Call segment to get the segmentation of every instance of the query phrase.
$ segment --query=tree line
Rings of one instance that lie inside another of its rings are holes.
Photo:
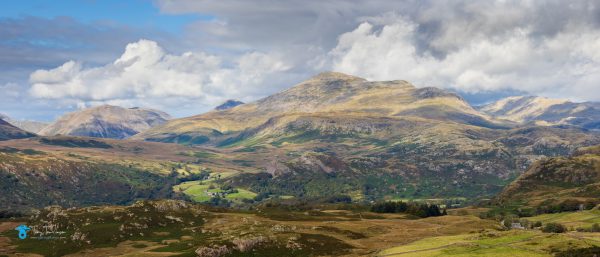
[[[439,207],[439,205],[419,202],[388,201],[373,203],[370,210],[377,213],[404,213],[414,215],[422,218],[436,216],[440,216],[447,215],[446,210]]]

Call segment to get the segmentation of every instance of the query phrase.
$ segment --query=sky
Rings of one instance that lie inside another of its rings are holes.
[[[600,101],[600,5],[597,1],[467,0],[412,0],[400,1],[378,0],[123,0],[0,0],[0,112],[16,119],[52,121],[66,112],[103,104],[161,109],[176,117],[185,117],[208,111],[228,99],[253,101],[290,87],[322,71],[337,71],[374,80],[406,80],[418,87],[433,86],[459,92],[473,104],[481,104],[507,96],[520,94],[569,99],[573,101]]]

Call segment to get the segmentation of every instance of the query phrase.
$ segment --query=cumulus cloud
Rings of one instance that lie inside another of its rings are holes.
[[[588,90],[598,86],[598,71],[600,71],[600,31],[588,27],[572,26],[554,34],[540,39],[533,38],[531,27],[518,27],[494,37],[478,37],[462,43],[461,47],[453,47],[446,51],[443,57],[436,57],[432,51],[417,51],[419,25],[401,16],[395,19],[377,23],[377,19],[360,24],[355,30],[342,34],[337,45],[330,53],[333,69],[377,80],[405,79],[422,86],[450,87],[469,92],[511,89],[558,97],[567,95],[576,99],[600,100],[600,92],[591,94]]]
[[[198,0],[158,0],[158,6],[168,14],[198,13],[215,15],[213,20],[199,21],[187,28],[195,41],[207,46],[221,46],[227,49],[269,49],[289,60],[294,60],[292,70],[305,73],[306,78],[316,71],[332,69],[374,79],[406,79],[420,86],[434,86],[452,88],[472,93],[494,91],[517,90],[554,97],[559,96],[579,100],[600,100],[600,93],[590,93],[596,86],[598,43],[600,27],[600,6],[596,0],[550,1],[487,0],[479,1],[460,0],[446,1],[425,0],[419,1],[356,0],[306,1],[295,0],[274,2],[267,0],[246,1],[242,0],[217,1]],[[305,51],[286,51],[286,49],[308,49]]]
[[[75,52],[60,48],[60,44],[50,44],[54,47],[39,57],[51,60],[29,76],[29,95],[50,102],[82,107],[106,103],[128,106],[147,106],[162,109],[179,116],[191,115],[206,111],[227,98],[249,101],[277,92],[321,71],[335,70],[376,80],[405,79],[418,86],[444,87],[492,98],[510,92],[520,92],[581,100],[600,100],[600,18],[600,5],[592,0],[555,1],[485,0],[480,1],[460,0],[445,1],[425,0],[390,1],[386,0],[277,1],[265,0],[177,0],[156,0],[156,4],[165,15],[195,13],[210,17],[188,24],[178,41],[150,37],[154,41],[131,39],[127,29],[104,30],[84,27],[71,30],[65,25],[57,26],[68,32],[66,37],[59,32],[34,30],[26,35],[18,34],[32,29],[13,29],[9,26],[0,27],[0,36],[15,33],[15,38],[28,38],[27,42],[38,42],[34,34],[42,34],[59,43],[61,38],[71,39],[75,35],[84,35],[77,45],[86,46],[100,40],[109,47],[97,52],[92,48],[83,47]],[[0,43],[0,53],[20,53],[6,65],[13,67],[18,60],[33,59],[36,55]],[[120,50],[125,44],[131,42],[119,57],[114,49],[117,43]],[[29,21],[40,28],[44,20]],[[54,23],[71,24],[67,21],[57,19]],[[114,44],[110,34],[118,35]]]
[[[5,83],[7,84],[0,85],[0,92],[1,92],[6,96],[10,98],[16,98],[20,96],[21,94],[19,85],[15,83]]]
[[[90,105],[105,103],[115,103],[123,105],[150,104],[167,108],[197,100],[196,107],[216,104],[228,97],[246,98],[249,93],[256,93],[243,87],[255,87],[262,83],[267,75],[288,69],[285,63],[277,58],[264,53],[250,52],[241,56],[229,65],[219,57],[202,52],[186,52],[180,55],[169,54],[154,41],[142,40],[134,43],[129,43],[120,57],[107,65],[87,68],[77,61],[69,61],[56,68],[48,70],[37,70],[30,75],[30,93],[33,97],[48,99],[75,100]]]

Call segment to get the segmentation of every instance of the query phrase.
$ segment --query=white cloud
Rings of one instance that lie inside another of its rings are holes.
[[[10,99],[11,100],[15,100],[15,98],[18,98],[21,94],[19,85],[15,83],[11,83],[10,82],[0,86],[0,93],[1,91],[3,95],[14,99]],[[6,99],[7,102],[9,99]]]
[[[474,1],[468,0],[441,1],[429,0],[410,1],[362,0],[301,1],[237,0],[219,1],[197,0],[157,0],[157,5],[163,12],[171,14],[193,13],[210,14],[212,19],[199,21],[187,27],[188,37],[202,47],[216,47],[225,52],[253,49],[279,53],[281,57],[293,64],[290,70],[308,77],[319,71],[333,69],[373,79],[404,79],[423,86],[452,87],[472,92],[514,89],[553,97],[558,96],[581,100],[600,100],[600,93],[587,92],[598,88],[595,82],[599,53],[600,9],[596,0],[550,1],[489,0]]]
[[[201,19],[187,25],[181,38],[175,43],[157,38],[166,48],[190,52],[173,54],[152,41],[144,40],[129,44],[122,55],[103,65],[108,55],[101,51],[91,68],[90,59],[71,54],[65,56],[75,59],[53,69],[36,71],[30,75],[30,96],[48,100],[49,105],[86,106],[108,103],[129,106],[146,106],[165,110],[177,116],[197,114],[211,108],[229,97],[249,101],[277,92],[321,71],[335,70],[376,80],[405,79],[417,85],[454,88],[470,92],[526,91],[532,94],[581,100],[599,100],[600,60],[600,11],[595,0],[549,1],[489,0],[423,1],[357,0],[305,1],[236,0],[220,1],[198,0],[156,0],[156,5],[166,14],[198,13],[211,19]]]
[[[264,53],[252,52],[244,54],[229,64],[217,56],[199,52],[187,52],[180,55],[169,54],[155,42],[148,40],[141,40],[137,42],[128,44],[123,54],[112,63],[98,67],[86,68],[78,62],[70,61],[54,69],[34,71],[30,76],[30,94],[36,98],[71,100],[80,105],[91,105],[103,103],[115,103],[126,105],[149,104],[153,106],[171,107],[201,100],[196,106],[213,106],[227,98],[243,98],[258,92],[249,89],[261,84],[268,75],[288,69],[287,65],[276,57]]]
[[[435,57],[431,51],[418,51],[416,43],[418,39],[419,25],[406,18],[398,17],[392,20],[386,17],[384,24],[377,24],[377,19],[360,24],[357,28],[340,36],[336,47],[329,53],[334,70],[378,80],[406,79],[419,86],[451,87],[469,92],[489,91],[511,89],[555,97],[569,97],[580,100],[600,100],[600,88],[598,76],[600,69],[600,31],[588,27],[576,26],[564,30],[556,34],[538,39],[534,38],[529,27],[518,27],[494,37],[475,37],[460,46],[447,51],[444,57]]]

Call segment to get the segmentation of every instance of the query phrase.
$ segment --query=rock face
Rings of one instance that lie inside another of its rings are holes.
[[[587,102],[581,103],[575,103],[562,99],[551,99],[543,97],[531,96],[517,96],[505,98],[490,104],[480,107],[480,111],[499,119],[503,119],[523,124],[526,123],[533,123],[537,125],[569,125],[581,127],[587,129],[600,129],[600,103]]]
[[[116,106],[104,105],[67,114],[58,119],[57,121],[41,130],[38,134],[47,136],[60,135],[82,136],[123,139],[139,133],[155,126],[165,123],[171,117],[163,112],[149,109],[135,108],[125,108]]]
[[[17,139],[24,138],[33,137],[36,135],[35,134],[25,131],[14,126],[7,122],[2,119],[0,119],[0,140],[4,140]]]
[[[244,104],[244,102],[239,101],[231,99],[229,100],[228,100],[222,104],[216,107],[215,106],[215,110],[221,111],[224,110],[230,109],[237,106]]]

